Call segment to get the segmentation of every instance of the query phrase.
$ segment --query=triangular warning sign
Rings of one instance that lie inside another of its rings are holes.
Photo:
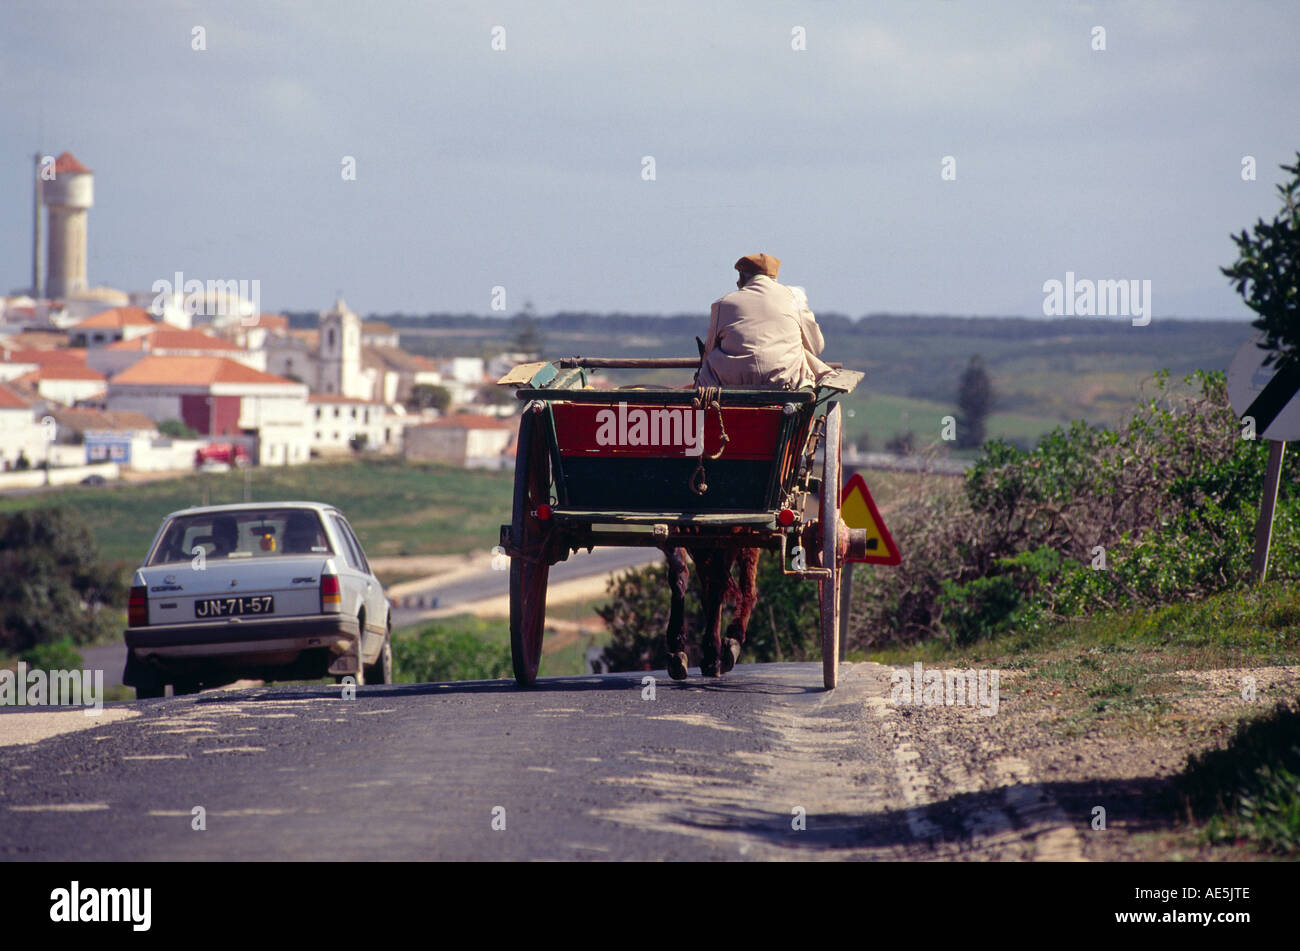
[[[878,510],[864,480],[859,473],[854,473],[843,487],[841,499],[841,518],[848,527],[867,530],[867,553],[864,557],[845,559],[849,561],[897,565],[901,562],[901,555]]]

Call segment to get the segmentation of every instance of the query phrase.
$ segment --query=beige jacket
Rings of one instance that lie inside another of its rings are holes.
[[[742,288],[719,299],[712,306],[705,353],[696,381],[701,386],[742,386],[787,389],[808,387],[831,369],[817,357],[824,348],[824,339],[802,291],[781,284],[766,275],[756,275]]]

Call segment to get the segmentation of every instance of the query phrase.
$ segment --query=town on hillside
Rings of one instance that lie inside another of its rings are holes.
[[[516,408],[493,396],[493,385],[521,356],[428,358],[403,351],[398,331],[384,323],[362,320],[341,297],[320,315],[317,328],[294,328],[286,316],[261,312],[259,284],[247,281],[159,281],[152,289],[129,291],[89,284],[86,271],[89,211],[93,203],[93,172],[68,152],[36,166],[32,282],[28,292],[0,298],[0,489],[77,482],[97,483],[141,473],[238,466],[297,465],[318,457],[372,452],[466,467],[513,466],[515,425],[507,418]]]

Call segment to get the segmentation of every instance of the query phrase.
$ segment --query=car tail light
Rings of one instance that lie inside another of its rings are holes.
[[[134,586],[130,588],[128,606],[128,626],[133,627],[147,626],[148,622],[147,591],[146,586]]]
[[[322,612],[329,610],[341,611],[341,592],[338,575],[322,574],[320,584],[320,596]]]
[[[795,516],[792,510],[785,508],[778,513],[777,520],[780,525],[788,527],[793,524],[795,520]]]
[[[536,511],[536,516],[539,520],[546,521],[550,519],[552,514],[552,508],[547,504],[544,503],[539,505]]]

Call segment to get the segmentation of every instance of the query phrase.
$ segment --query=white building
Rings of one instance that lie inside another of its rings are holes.
[[[48,444],[47,431],[36,419],[33,406],[10,387],[0,384],[0,470],[12,470],[20,457],[25,458],[32,467],[38,466],[44,459]]]
[[[226,357],[177,357],[149,356],[113,377],[108,386],[107,409],[139,411],[158,422],[177,418],[204,436],[257,436],[260,464],[296,464],[309,459],[310,439],[307,423],[307,385],[253,369]]]
[[[353,438],[364,438],[364,449],[369,450],[383,450],[392,448],[401,442],[401,416],[390,416],[388,408],[384,403],[328,394],[312,394],[308,399],[308,428],[311,434],[311,448],[318,451],[344,451],[353,448]]]
[[[92,349],[125,340],[131,340],[157,330],[161,322],[142,309],[133,307],[117,307],[101,311],[67,328],[69,347]]]
[[[164,325],[142,335],[105,346],[89,349],[85,358],[88,366],[111,377],[149,356],[205,357],[225,357],[260,371],[266,370],[266,355],[264,351],[248,351],[227,339],[199,330],[183,330]]]
[[[83,363],[68,360],[60,360],[46,363],[27,373],[14,379],[13,383],[31,387],[44,399],[70,406],[84,402],[101,400],[105,394],[107,383],[106,376]]]
[[[471,468],[505,468],[513,464],[512,448],[518,420],[504,420],[479,414],[457,414],[428,423],[407,427],[403,439],[403,457],[412,461],[430,461]]]

